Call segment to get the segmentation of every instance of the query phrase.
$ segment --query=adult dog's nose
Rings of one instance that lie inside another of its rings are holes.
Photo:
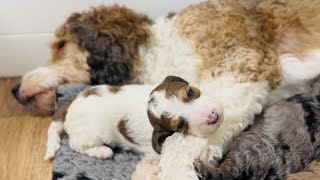
[[[12,89],[11,91],[13,95],[20,104],[25,105],[33,98],[31,97],[27,98],[23,98],[19,96],[19,90],[21,85],[20,83],[16,85],[12,88]]]
[[[18,99],[20,86],[21,86],[21,83],[20,83],[16,85],[12,88],[12,90],[11,91],[13,96],[17,99]]]

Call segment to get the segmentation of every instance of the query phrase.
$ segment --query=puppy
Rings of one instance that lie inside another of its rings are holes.
[[[110,158],[113,155],[111,147],[116,146],[133,149],[144,152],[153,152],[151,141],[153,129],[149,121],[147,112],[148,104],[152,103],[152,98],[149,100],[150,91],[153,94],[162,91],[160,87],[171,90],[170,98],[174,98],[182,103],[189,100],[187,99],[182,100],[181,97],[189,96],[190,100],[195,99],[200,97],[200,90],[192,86],[185,86],[187,82],[179,77],[169,76],[158,86],[154,85],[136,85],[116,86],[102,85],[89,87],[82,92],[76,97],[66,102],[56,112],[53,117],[53,121],[49,127],[47,149],[45,159],[52,159],[60,146],[60,136],[64,130],[69,136],[69,143],[71,148],[76,151],[82,153],[102,159]],[[186,117],[184,121],[178,122],[167,117],[166,121],[179,124],[179,132],[188,127],[187,123],[207,115],[206,112],[199,111],[204,108],[210,110],[209,119],[214,128],[209,128],[212,132],[222,121],[223,117],[221,111],[216,104],[209,101],[205,104],[199,103],[192,105],[189,110],[192,114],[191,118]],[[184,92],[180,89],[172,88],[181,85],[186,88]],[[174,107],[174,105],[170,107],[176,109],[181,108],[178,106]],[[202,92],[204,98],[207,92]],[[160,107],[156,108],[161,111]]]
[[[153,128],[152,141],[152,145],[155,151],[162,154],[158,156],[146,154],[145,158],[154,160],[143,160],[137,169],[135,173],[141,176],[145,171],[142,167],[155,166],[162,170],[158,174],[159,179],[193,179],[198,177],[192,166],[194,159],[199,158],[207,163],[214,157],[217,162],[221,159],[224,154],[228,149],[233,137],[239,134],[249,125],[253,123],[255,114],[259,114],[267,98],[267,82],[247,83],[239,83],[231,76],[225,74],[220,77],[202,84],[197,88],[191,86],[183,79],[175,77],[172,83],[168,84],[164,83],[158,86],[151,92],[148,107],[148,116]],[[147,162],[156,162],[158,158],[159,164],[155,165]],[[168,142],[165,138],[169,138]]]
[[[232,144],[231,150],[226,156],[221,164],[217,167],[211,164],[206,164],[199,160],[194,161],[194,165],[200,179],[286,179],[288,174],[297,172],[302,170],[313,160],[320,160],[320,77],[311,83],[311,91],[306,93],[297,95],[272,105],[264,110],[264,112],[255,119],[255,124],[246,131],[239,135]]]
[[[151,85],[136,85],[116,86],[101,85],[97,86],[91,86],[82,91],[79,95],[69,102],[65,102],[56,112],[53,117],[53,121],[49,127],[47,149],[45,159],[52,159],[60,146],[60,135],[64,130],[69,136],[69,144],[72,149],[78,152],[102,159],[110,158],[114,153],[110,147],[117,146],[127,149],[135,149],[144,152],[148,152],[152,151],[151,142],[152,127],[148,121],[147,112],[147,108],[148,96],[155,86]]]

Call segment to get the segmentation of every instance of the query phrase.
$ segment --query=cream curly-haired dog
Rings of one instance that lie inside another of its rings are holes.
[[[255,95],[259,96],[272,89],[270,101],[274,101],[302,90],[306,81],[315,77],[320,71],[320,16],[318,12],[320,1],[316,0],[278,0],[254,1],[218,0],[199,3],[188,7],[172,16],[160,19],[153,23],[144,15],[136,13],[129,9],[115,5],[107,7],[103,6],[81,13],[72,14],[68,19],[57,31],[52,47],[52,59],[49,64],[29,72],[23,76],[21,83],[14,87],[12,91],[17,100],[32,110],[44,114],[53,113],[54,88],[60,84],[74,82],[78,82],[94,84],[153,83],[158,83],[168,75],[178,75],[192,84],[205,84],[227,76],[234,85],[238,83],[248,83],[254,86],[262,86],[266,81],[268,85]],[[248,119],[241,123],[232,131],[234,135],[242,131],[248,124],[252,123],[253,115],[260,112],[260,107],[266,103],[266,98],[261,99],[257,98],[251,105],[256,110],[243,106],[243,114],[238,115],[242,117],[248,113]],[[216,86],[212,91],[224,91],[229,88]],[[215,149],[216,154],[223,154],[223,149],[227,147],[223,144],[221,149]],[[244,93],[240,96],[244,98],[248,95]],[[290,89],[293,85],[297,89]]]

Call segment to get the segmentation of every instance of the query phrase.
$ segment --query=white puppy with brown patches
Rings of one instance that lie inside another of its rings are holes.
[[[148,152],[153,151],[151,145],[151,136],[153,129],[148,120],[147,113],[147,106],[149,94],[156,87],[152,85],[136,85],[116,86],[101,85],[90,87],[83,91],[72,101],[70,105],[61,105],[61,108],[56,111],[49,129],[48,134],[47,150],[45,159],[52,159],[60,146],[60,136],[63,130],[69,135],[69,144],[72,149],[78,152],[102,159],[110,158],[114,153],[110,147],[117,146],[124,148],[132,148],[144,152]]]
[[[133,175],[133,179],[147,179],[154,176],[160,179],[198,179],[192,164],[195,158],[199,158],[206,162],[213,159],[220,160],[231,142],[233,137],[237,135],[241,132],[249,125],[253,123],[254,115],[260,113],[268,95],[268,87],[266,82],[248,83],[237,83],[235,79],[231,76],[226,74],[221,76],[213,81],[201,83],[199,89],[191,86],[184,80],[176,77],[171,79],[170,84],[161,83],[151,94],[148,106],[148,116],[154,129],[152,137],[152,144],[155,151],[162,155],[147,154],[144,159],[137,167],[136,171]],[[145,168],[154,170],[150,172],[159,172],[159,174],[145,174]],[[155,166],[155,162],[159,162]]]

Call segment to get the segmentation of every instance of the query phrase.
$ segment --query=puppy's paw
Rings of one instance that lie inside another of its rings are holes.
[[[94,147],[86,150],[85,153],[86,154],[90,156],[99,158],[100,159],[107,159],[112,157],[113,156],[113,152],[112,149],[106,146],[96,146],[98,147]]]
[[[54,158],[56,153],[59,149],[60,148],[60,144],[58,143],[55,143],[51,144],[51,145],[47,147],[46,153],[44,159],[46,160],[50,160]]]
[[[198,159],[196,159],[193,163],[195,171],[196,171],[197,175],[198,176],[200,180],[204,180],[209,178],[210,177],[210,173],[207,168],[205,164],[203,163],[204,162]]]

